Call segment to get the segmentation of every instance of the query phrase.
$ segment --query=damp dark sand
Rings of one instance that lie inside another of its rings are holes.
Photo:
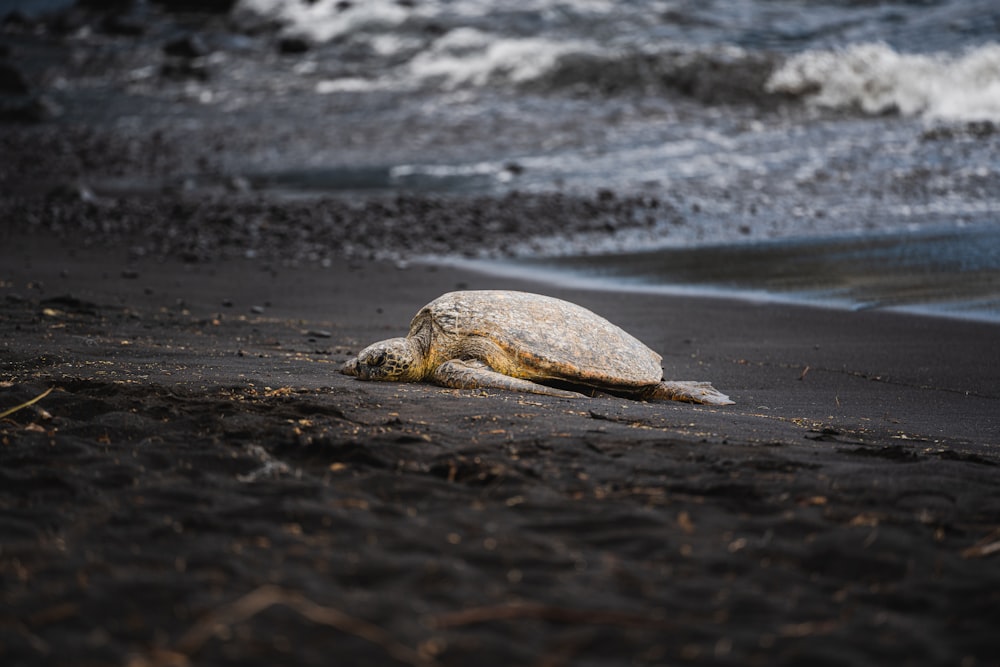
[[[129,258],[125,247],[85,250],[33,236],[12,236],[2,246],[2,410],[54,388],[51,394],[0,422],[0,566],[4,575],[1,653],[4,664],[470,664],[877,664],[991,664],[996,648],[992,619],[1000,586],[1000,476],[996,328],[990,325],[878,312],[850,312],[719,300],[568,290],[437,267],[360,261],[284,268],[236,259],[197,263]],[[577,400],[410,385],[368,384],[336,373],[341,363],[370,340],[401,334],[416,308],[445,290],[483,287],[531,288],[571,299],[609,317],[663,353],[668,376],[710,380],[738,402],[727,408],[638,403],[610,397]]]

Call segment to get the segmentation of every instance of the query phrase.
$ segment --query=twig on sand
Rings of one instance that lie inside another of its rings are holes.
[[[392,657],[400,662],[418,667],[436,667],[440,664],[432,658],[402,644],[381,627],[331,607],[322,606],[308,599],[300,593],[272,585],[263,585],[240,598],[214,610],[185,632],[178,640],[172,650],[153,652],[145,659],[141,658],[130,661],[130,667],[165,667],[170,664],[179,666],[191,664],[188,659],[197,653],[214,636],[222,630],[249,619],[274,605],[284,605],[312,622],[330,627],[380,646]]]
[[[8,409],[0,413],[0,420],[18,411],[34,404],[47,396],[55,387],[50,387],[39,395],[23,403]]]
[[[518,602],[518,603],[473,607],[454,612],[439,614],[431,617],[427,623],[437,630],[501,620],[512,620],[529,619],[571,624],[605,625],[662,629],[675,629],[674,625],[667,620],[634,613],[608,610],[592,610],[561,607],[537,603]]]
[[[981,539],[975,544],[965,549],[961,553],[962,557],[967,559],[972,558],[979,558],[989,556],[995,553],[1000,553],[1000,528],[997,528]]]

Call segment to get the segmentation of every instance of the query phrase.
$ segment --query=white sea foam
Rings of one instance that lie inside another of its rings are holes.
[[[517,83],[535,79],[550,70],[559,57],[567,53],[594,47],[578,42],[566,42],[534,37],[522,38],[503,38],[472,28],[459,28],[451,31],[440,38],[426,51],[417,55],[409,64],[410,75],[423,80],[439,80],[449,87],[466,84],[483,85],[497,79]]]
[[[306,35],[320,43],[364,30],[373,31],[391,29],[414,17],[435,20],[446,18],[464,20],[477,20],[504,12],[504,8],[491,0],[424,0],[411,6],[404,6],[397,0],[366,0],[345,6],[338,0],[239,0],[239,8],[264,16],[274,17],[286,24],[289,31]],[[567,6],[563,0],[534,0],[518,3],[516,9],[520,12],[533,12],[546,15],[567,14],[577,17],[590,17],[600,21],[621,8],[608,0],[582,0]]]
[[[343,35],[366,29],[385,29],[401,24],[410,16],[410,12],[393,0],[367,0],[351,7],[349,11],[340,11],[337,0],[317,0],[313,2],[290,2],[286,0],[240,0],[240,7],[263,16],[273,16],[286,23],[291,31],[305,35],[319,42],[327,41]]]
[[[954,120],[1000,120],[1000,44],[987,44],[960,54],[902,54],[883,43],[865,43],[830,51],[808,51],[790,59],[772,75],[766,86],[769,91],[805,95],[816,105],[835,108],[859,108],[867,113],[877,114],[896,109],[904,115],[919,115],[931,119]]]
[[[317,82],[315,89],[318,94],[328,94],[346,92],[367,92],[380,89],[384,86],[378,81],[354,77],[347,77],[338,79],[324,80]]]

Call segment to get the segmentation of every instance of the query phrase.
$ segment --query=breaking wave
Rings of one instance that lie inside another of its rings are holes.
[[[866,43],[828,51],[808,51],[791,58],[772,74],[766,85],[768,91],[805,97],[811,103],[828,108],[857,108],[871,115],[893,112],[932,119],[965,121],[1000,120],[1000,44],[987,44],[956,55],[947,53],[927,54],[901,54],[884,43]]]
[[[290,2],[286,0],[240,0],[240,9],[264,16],[270,16],[291,27],[294,31],[318,42],[324,42],[363,30],[387,30],[399,25],[408,19],[411,13],[399,3],[383,0],[369,0],[350,7],[352,11],[339,11],[337,2],[330,0],[319,0],[315,2]]]
[[[538,91],[613,95],[630,92],[683,95],[707,104],[749,104],[769,108],[792,96],[821,107],[858,110],[868,114],[894,113],[950,121],[1000,120],[1000,43],[988,42],[961,50],[954,43],[935,53],[912,53],[884,42],[851,42],[850,30],[838,36],[848,45],[829,49],[816,41],[802,50],[771,50],[773,39],[754,42],[746,36],[759,29],[732,19],[707,36],[696,31],[707,20],[691,7],[680,14],[655,14],[656,2],[641,2],[627,7],[599,0],[567,5],[557,0],[529,0],[514,7],[474,0],[450,0],[337,2],[333,0],[240,0],[239,9],[275,19],[288,32],[330,46],[325,70],[332,76],[315,86],[318,93],[361,93],[377,90],[445,89],[513,86]],[[848,12],[820,22],[827,31],[861,17]],[[914,10],[907,23],[922,36],[930,18]],[[814,14],[801,13],[802,31],[816,20]],[[759,18],[767,18],[765,4],[751,4]],[[873,30],[884,23],[877,14],[865,23]],[[961,19],[958,5],[944,8]]]
[[[341,48],[352,67],[339,78],[330,78],[316,87],[319,93],[362,92],[387,89],[516,86],[542,90],[614,94],[631,91],[669,90],[689,95],[706,103],[755,100],[766,97],[763,86],[774,66],[777,57],[730,45],[689,43],[648,30],[657,23],[637,7],[629,9],[598,0],[565,6],[552,0],[532,0],[512,8],[477,1],[401,3],[394,0],[374,0],[346,5],[328,0],[293,2],[281,0],[240,0],[240,10],[272,18],[284,27],[284,32]]]
[[[517,83],[535,80],[551,70],[562,57],[568,54],[586,52],[594,47],[583,42],[562,42],[533,37],[513,38],[497,37],[474,28],[464,27],[453,29],[434,42],[430,48],[414,57],[408,65],[409,73],[419,80],[440,80],[450,87],[463,84],[483,85],[500,80]]]

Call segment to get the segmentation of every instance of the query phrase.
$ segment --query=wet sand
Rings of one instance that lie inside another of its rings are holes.
[[[747,243],[665,248],[630,253],[515,259],[496,264],[495,271],[506,268],[515,272],[538,271],[541,279],[573,279],[593,285],[646,291],[679,292],[725,295],[736,298],[760,298],[854,309],[884,308],[1000,323],[1000,231],[993,223],[956,229],[925,230],[902,238],[897,234],[859,234]]]
[[[48,238],[13,235],[2,245],[2,410],[54,388],[51,394],[0,422],[1,569],[4,577],[0,656],[4,664],[417,664],[421,665],[698,664],[995,664],[994,610],[1000,601],[1000,476],[996,328],[983,324],[901,315],[566,289],[432,266],[357,261],[286,268],[245,260],[187,263],[173,259],[129,258],[126,245],[86,251]],[[640,403],[609,397],[582,400],[363,382],[336,373],[341,363],[369,341],[402,333],[417,307],[450,288],[525,288],[571,299],[601,313],[663,353],[668,376],[710,380],[738,402],[726,408]]]

